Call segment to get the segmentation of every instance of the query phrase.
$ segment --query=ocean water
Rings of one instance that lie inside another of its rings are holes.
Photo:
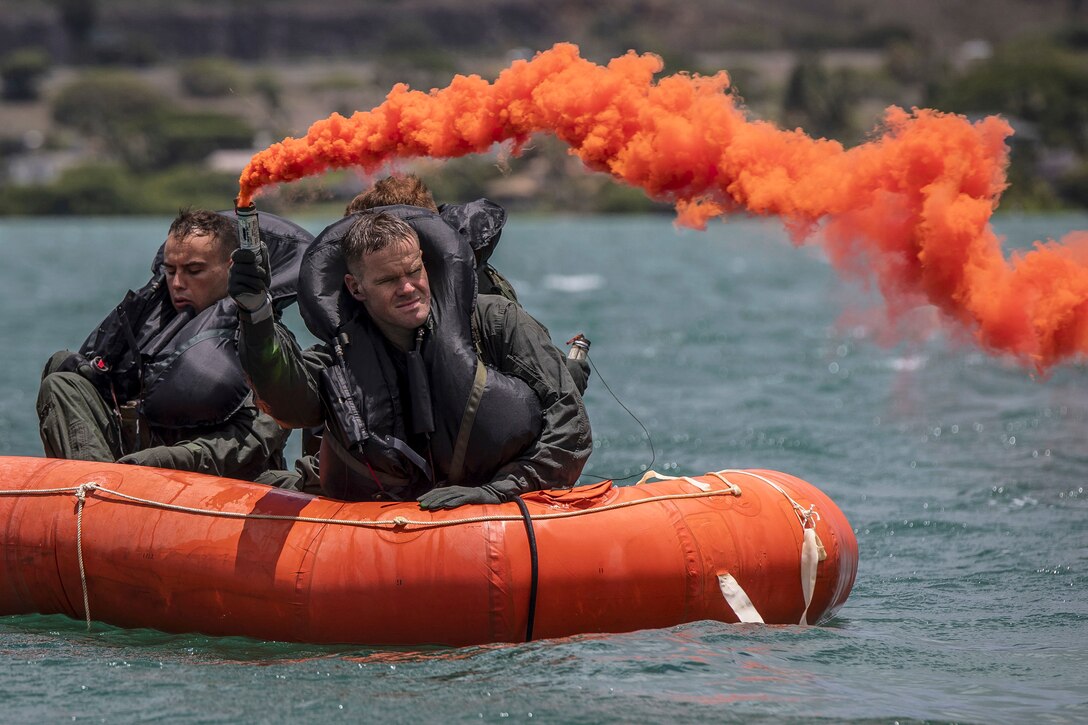
[[[460,649],[403,650],[314,646],[125,630],[53,616],[0,617],[0,720],[18,723],[75,721],[272,722],[301,720],[359,722],[841,722],[1072,723],[1088,721],[1088,383],[1085,366],[1071,363],[1044,377],[975,348],[969,338],[936,328],[933,310],[917,309],[891,329],[871,292],[836,275],[818,248],[794,248],[776,223],[744,219],[714,224],[707,232],[678,231],[666,217],[579,218],[514,216],[493,261],[514,283],[526,308],[547,325],[558,344],[581,331],[591,338],[595,372],[586,398],[597,444],[585,476],[630,477],[649,465],[662,473],[697,473],[729,467],[761,467],[787,471],[818,485],[840,505],[857,532],[861,563],[853,593],[835,620],[823,627],[731,625],[705,621],[668,629]],[[144,283],[151,255],[164,236],[168,219],[0,220],[0,455],[41,455],[33,407],[41,366],[51,351],[77,345],[127,289]],[[1009,250],[1088,226],[1087,215],[997,218]],[[302,219],[315,232],[323,221]]]

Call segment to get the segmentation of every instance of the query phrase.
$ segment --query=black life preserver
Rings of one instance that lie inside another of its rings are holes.
[[[153,259],[151,280],[138,291],[131,291],[86,340],[79,351],[87,358],[102,357],[110,370],[111,381],[120,403],[138,399],[140,412],[151,425],[166,428],[182,428],[218,425],[233,416],[246,400],[250,390],[237,357],[237,307],[229,296],[195,315],[190,311],[175,312],[170,302],[163,268],[164,242]],[[298,293],[298,273],[305,248],[312,242],[314,236],[292,221],[264,212],[259,217],[262,240],[268,248],[273,273],[270,291],[277,314],[292,304]],[[234,220],[234,211],[223,211],[218,213]]]
[[[497,294],[518,303],[517,295],[512,286],[489,262],[497,246],[507,219],[505,208],[485,198],[460,204],[444,204],[439,206],[439,214],[449,224],[467,238],[472,248],[476,263],[478,294]]]
[[[469,241],[477,266],[487,264],[499,241],[507,219],[505,208],[485,198],[476,200],[460,204],[444,204],[439,207],[439,214],[448,224],[459,232]]]
[[[404,449],[403,410],[410,402],[401,400],[394,368],[387,349],[364,307],[349,295],[342,281],[347,268],[340,253],[340,241],[359,216],[347,216],[324,229],[304,255],[300,276],[299,311],[311,332],[335,350],[338,362],[326,371],[322,384],[328,427],[339,443],[379,479],[377,483],[356,475],[348,491],[343,481],[333,479],[322,452],[322,484],[327,493],[349,498],[368,498],[379,488],[395,499],[414,496],[420,487],[443,483],[449,474],[465,408],[476,378],[478,362],[472,337],[472,317],[476,295],[476,262],[467,238],[432,211],[413,206],[388,206],[361,213],[388,213],[410,224],[419,237],[430,283],[432,322],[422,344],[434,429],[429,438],[433,481],[422,481],[421,468]],[[486,381],[468,440],[463,476],[466,483],[483,483],[539,436],[542,423],[541,402],[525,381],[486,367]]]

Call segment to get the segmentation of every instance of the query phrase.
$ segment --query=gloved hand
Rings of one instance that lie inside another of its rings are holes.
[[[128,454],[118,459],[116,463],[180,470],[196,470],[196,456],[192,449],[184,445],[174,446],[155,446]]]
[[[271,304],[269,292],[271,277],[267,247],[262,243],[259,250],[240,248],[233,251],[231,255],[232,264],[229,272],[228,292],[242,311],[253,315],[259,311],[267,304]]]
[[[47,364],[42,377],[51,372],[74,372],[92,383],[105,400],[110,398],[110,392],[109,367],[100,357],[90,360],[80,353],[68,353],[62,360],[59,352]]]
[[[468,504],[498,504],[504,501],[496,490],[488,484],[481,486],[451,486],[433,489],[423,494],[418,500],[421,509],[426,510],[451,509]]]

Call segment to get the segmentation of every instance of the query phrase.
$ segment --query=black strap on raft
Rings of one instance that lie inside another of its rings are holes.
[[[530,551],[531,563],[531,579],[530,596],[527,620],[526,635],[526,642],[533,641],[533,634],[537,596],[539,567],[537,545],[531,516],[525,503],[520,496],[515,496],[514,500],[520,509],[526,529]]]

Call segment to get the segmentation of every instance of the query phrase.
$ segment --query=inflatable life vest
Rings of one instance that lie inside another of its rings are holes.
[[[444,204],[439,207],[439,214],[447,223],[462,234],[469,242],[476,261],[478,294],[497,294],[517,303],[517,296],[513,286],[488,262],[498,243],[507,218],[503,207],[485,198],[461,204]]]
[[[216,425],[228,420],[242,405],[250,392],[237,356],[237,307],[229,296],[197,314],[190,310],[175,311],[171,304],[163,267],[165,242],[156,253],[149,282],[137,291],[131,291],[84,342],[79,352],[89,359],[99,356],[105,363],[117,402],[139,401],[138,410],[152,426],[175,429]],[[270,291],[277,314],[294,302],[297,292],[298,272],[305,247],[314,239],[310,233],[292,222],[271,214],[259,215],[261,238],[268,248],[273,273]],[[218,212],[233,220],[234,212]]]
[[[475,352],[471,322],[476,296],[475,261],[467,238],[430,210],[400,205],[376,208],[363,213],[388,213],[408,223],[419,237],[430,284],[431,316],[418,348],[423,380],[410,385],[412,400],[402,400],[397,371],[385,341],[364,308],[347,291],[343,281],[347,269],[339,244],[360,214],[347,216],[323,230],[304,255],[299,283],[300,312],[309,330],[332,348],[336,362],[324,371],[321,383],[328,430],[322,442],[321,475],[325,495],[350,500],[373,498],[410,499],[433,485],[447,483],[483,483],[539,436],[542,420],[540,401],[525,381],[481,365]],[[464,448],[455,452],[469,396],[480,401]],[[428,436],[428,457],[422,456],[405,443],[409,434]],[[405,431],[405,410],[411,410],[415,431]]]

